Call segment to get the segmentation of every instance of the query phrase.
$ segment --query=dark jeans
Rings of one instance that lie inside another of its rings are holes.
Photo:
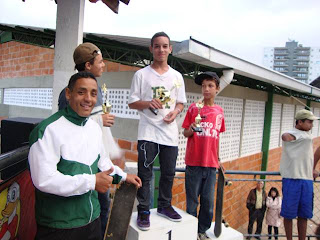
[[[265,210],[261,209],[255,209],[250,211],[249,212],[249,219],[248,230],[248,234],[252,234],[253,226],[254,222],[257,221],[257,228],[255,234],[261,234],[262,229],[262,225],[264,217]]]
[[[159,154],[160,170],[159,192],[158,203],[158,208],[162,208],[171,206],[172,194],[172,187],[175,173],[176,161],[178,153],[178,147],[167,146],[147,141],[139,140],[138,143],[138,175],[142,182],[142,187],[138,189],[137,198],[139,203],[138,207],[138,211],[148,211],[150,208],[150,184],[152,177],[153,163],[158,153]]]
[[[89,224],[82,227],[75,228],[69,229],[59,229],[46,227],[39,225],[37,225],[37,232],[35,238],[35,240],[76,240],[74,239],[81,240],[101,240],[101,228],[100,217],[94,221]]]
[[[104,238],[104,234],[106,230],[106,226],[108,221],[108,217],[110,205],[110,199],[109,194],[110,196],[110,190],[109,190],[105,193],[99,193],[98,191],[98,197],[100,205],[101,211],[100,215],[101,221],[101,233],[102,239]]]
[[[186,192],[187,212],[196,217],[198,216],[198,232],[200,233],[204,233],[210,228],[213,216],[214,202],[214,197],[216,178],[216,168],[205,167],[191,166],[186,166],[185,181]],[[198,198],[200,195],[200,208],[199,213],[197,216],[197,208],[199,203]]]
[[[274,234],[275,239],[278,239],[278,227],[273,226],[269,225],[268,226],[268,234],[271,235],[272,233],[272,227],[274,228],[274,232],[275,236]],[[273,237],[269,236],[268,239],[271,239]]]

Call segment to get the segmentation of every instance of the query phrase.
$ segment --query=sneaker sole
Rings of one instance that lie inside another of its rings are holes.
[[[158,212],[157,213],[157,214],[165,218],[166,218],[171,221],[176,222],[181,222],[182,220],[182,218],[178,219],[173,219],[165,215]]]
[[[149,227],[141,227],[137,225],[138,229],[139,229],[143,231],[147,231],[151,228]]]

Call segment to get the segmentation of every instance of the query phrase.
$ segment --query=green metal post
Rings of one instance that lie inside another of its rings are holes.
[[[271,130],[272,114],[273,105],[273,101],[274,89],[272,88],[268,93],[268,100],[266,104],[265,111],[264,131],[263,132],[262,151],[262,158],[261,171],[265,171],[267,170],[268,160],[269,147]],[[265,179],[265,176],[260,177],[264,179]]]

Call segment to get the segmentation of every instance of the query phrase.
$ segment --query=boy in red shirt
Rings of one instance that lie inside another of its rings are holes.
[[[214,202],[214,194],[216,178],[216,169],[220,167],[219,160],[219,134],[225,131],[225,125],[223,109],[213,102],[219,90],[220,79],[215,72],[205,72],[195,77],[195,83],[202,86],[202,93],[204,98],[203,102],[203,106],[200,111],[200,115],[202,119],[200,123],[201,132],[194,132],[195,127],[195,119],[198,114],[198,108],[195,103],[191,104],[188,110],[182,126],[184,129],[184,136],[188,138],[185,158],[186,168],[185,181],[187,204],[187,212],[196,217],[198,216],[198,240],[209,239],[205,232],[210,228],[213,216]],[[200,207],[199,214],[197,214],[198,200],[200,195]]]

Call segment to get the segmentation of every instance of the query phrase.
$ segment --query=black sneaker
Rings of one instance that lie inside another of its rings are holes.
[[[158,208],[157,210],[157,214],[166,218],[172,221],[176,222],[180,222],[182,219],[182,217],[174,210],[172,206],[164,208]]]
[[[146,231],[150,229],[150,219],[149,221],[150,215],[150,211],[140,211],[138,212],[137,221],[137,225],[140,230]]]

